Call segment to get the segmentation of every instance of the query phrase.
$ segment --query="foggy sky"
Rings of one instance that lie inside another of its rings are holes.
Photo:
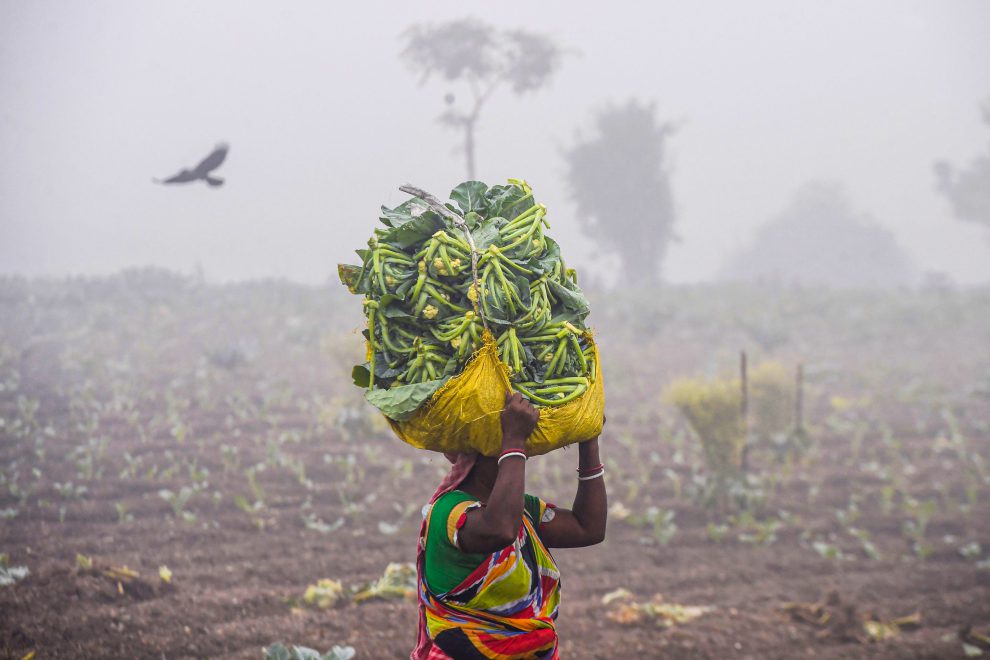
[[[408,181],[443,195],[464,177],[463,157],[454,151],[459,136],[436,123],[449,86],[434,81],[422,86],[400,60],[397,36],[411,23],[474,16],[495,24],[544,32],[572,51],[548,89],[523,98],[498,94],[482,116],[478,138],[478,178],[494,184],[508,177],[525,177],[549,208],[553,234],[571,265],[608,271],[578,230],[565,194],[560,149],[590,127],[593,110],[631,97],[656,102],[660,117],[681,126],[672,143],[678,235],[663,271],[669,281],[697,281],[715,276],[727,256],[747,243],[759,225],[782,210],[797,187],[812,180],[838,181],[856,206],[894,233],[923,270],[944,271],[959,282],[990,282],[990,247],[985,229],[958,221],[936,191],[932,163],[938,157],[962,164],[986,148],[990,133],[979,121],[979,104],[990,97],[990,2],[752,2],[572,3],[564,1],[479,3],[48,2],[0,0],[0,272],[34,275],[107,274],[128,266],[159,265],[190,273],[198,262],[212,282],[272,275],[322,283],[368,239],[380,205],[402,201],[397,186]],[[217,174],[228,180],[224,188],[156,186],[150,181],[196,163],[220,140],[231,143],[230,156]]]

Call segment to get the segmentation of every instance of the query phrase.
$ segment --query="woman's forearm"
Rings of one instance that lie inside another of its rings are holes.
[[[572,513],[587,536],[587,542],[591,544],[601,542],[605,536],[607,517],[607,497],[604,476],[592,479],[580,480],[572,508]],[[601,465],[597,438],[579,444],[579,467],[583,472]],[[585,476],[589,476],[595,472],[584,472]]]

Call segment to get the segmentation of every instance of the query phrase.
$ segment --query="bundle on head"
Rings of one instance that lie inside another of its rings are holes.
[[[499,357],[507,367],[512,388],[539,406],[561,406],[586,393],[596,375],[596,353],[584,320],[590,311],[574,271],[566,268],[557,243],[547,236],[547,208],[535,201],[530,187],[523,181],[510,179],[508,185],[489,186],[479,181],[462,182],[450,194],[450,203],[439,209],[416,196],[393,209],[383,207],[380,218],[385,227],[376,229],[366,249],[356,251],[362,260],[361,266],[339,265],[340,279],[353,293],[363,295],[367,319],[368,361],[354,368],[354,383],[369,389],[368,399],[394,421],[409,416],[450,378],[459,375],[484,341],[486,328],[497,343]]]

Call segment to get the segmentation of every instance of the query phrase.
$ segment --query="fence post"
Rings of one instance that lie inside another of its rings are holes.
[[[803,363],[798,363],[796,372],[795,412],[795,430],[799,431],[803,429]]]
[[[740,353],[741,406],[741,415],[743,439],[743,445],[741,455],[741,468],[743,475],[748,474],[748,456],[750,445],[750,429],[748,411],[749,407],[748,392],[748,379],[747,354],[743,349]]]

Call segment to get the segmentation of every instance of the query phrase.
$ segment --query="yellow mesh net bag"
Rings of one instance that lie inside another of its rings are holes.
[[[497,456],[501,448],[500,414],[504,406],[506,395],[511,389],[508,367],[499,359],[494,339],[486,331],[483,345],[476,352],[461,374],[452,378],[406,421],[397,422],[386,417],[397,436],[414,447],[441,452],[477,452],[487,456]],[[596,437],[601,432],[604,412],[604,387],[597,345],[589,337],[595,356],[595,370],[593,379],[587,391],[572,401],[558,407],[541,407],[538,425],[526,444],[528,455],[541,455],[566,445]]]

